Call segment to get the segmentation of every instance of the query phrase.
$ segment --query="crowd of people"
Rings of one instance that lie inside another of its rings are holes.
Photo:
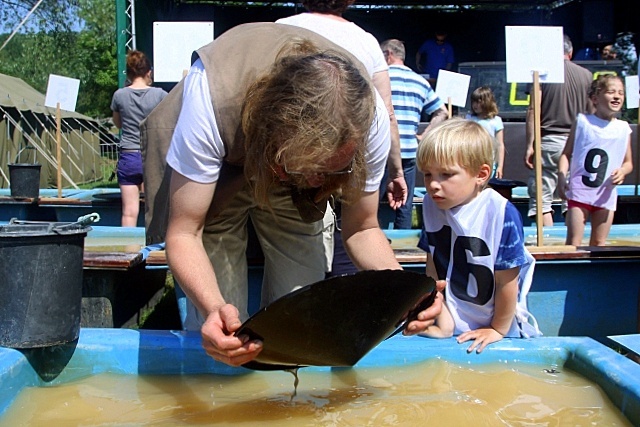
[[[464,117],[452,118],[434,90],[439,70],[451,70],[455,58],[444,31],[439,31],[416,52],[417,72],[407,66],[404,42],[391,38],[379,44],[374,36],[341,16],[354,1],[305,0],[306,12],[271,23],[243,24],[233,28],[195,52],[191,69],[169,94],[152,86],[152,65],[142,52],[130,52],[127,61],[128,86],[114,93],[112,105],[114,123],[123,129],[118,174],[123,199],[123,226],[135,226],[140,193],[146,183],[148,237],[166,243],[167,261],[176,282],[189,298],[184,327],[202,332],[204,350],[215,359],[236,367],[255,359],[262,349],[262,341],[235,334],[248,316],[248,269],[246,257],[249,224],[255,230],[264,255],[261,307],[302,286],[358,270],[402,269],[378,223],[378,204],[385,198],[395,211],[394,228],[413,228],[412,197],[418,172],[424,175],[425,189],[419,247],[427,253],[426,274],[437,282],[438,298],[407,325],[404,334],[437,337],[457,336],[458,342],[472,341],[467,351],[479,351],[504,337],[533,337],[541,335],[534,318],[526,309],[526,299],[536,262],[525,248],[522,217],[513,204],[490,187],[490,180],[505,178],[505,130],[491,86],[481,86],[472,90],[470,110]],[[571,39],[564,37],[565,83],[540,85],[541,136],[543,225],[551,225],[551,205],[557,194],[567,201],[567,244],[580,245],[587,219],[592,223],[591,245],[604,245],[615,210],[616,188],[632,170],[629,124],[617,118],[625,99],[622,79],[607,74],[595,80],[589,71],[573,63]],[[525,166],[534,170],[533,105],[527,113]],[[528,216],[537,216],[535,175],[529,181],[530,201]],[[426,128],[418,131],[424,114],[430,118]]]

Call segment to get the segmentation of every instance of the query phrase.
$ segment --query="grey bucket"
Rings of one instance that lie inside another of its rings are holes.
[[[79,336],[81,311],[84,239],[91,227],[78,223],[57,223],[18,221],[14,219],[7,225],[0,226],[0,346],[15,348],[29,348],[51,346],[76,340]]]
[[[11,197],[18,198],[39,198],[39,193],[41,166],[40,164],[18,163],[8,164],[10,183],[10,191]]]

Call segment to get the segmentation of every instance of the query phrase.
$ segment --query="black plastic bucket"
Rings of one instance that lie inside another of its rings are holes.
[[[55,223],[18,221],[12,220],[9,224],[0,226],[0,346],[15,348],[28,348],[52,346],[76,340],[79,336],[82,294],[83,260],[84,240],[91,227],[75,223]]]
[[[39,192],[40,180],[41,164],[35,164],[17,163],[15,164],[8,164],[10,184],[10,191],[11,197],[18,198],[39,198]]]

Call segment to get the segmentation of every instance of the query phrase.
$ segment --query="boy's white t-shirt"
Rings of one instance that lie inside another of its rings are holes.
[[[446,275],[445,302],[455,322],[455,335],[490,325],[495,311],[495,266],[501,243],[507,200],[492,189],[485,189],[469,203],[446,210],[439,209],[428,194],[424,196],[423,205],[424,232],[438,235],[441,242],[449,241],[449,248],[444,245],[438,249],[446,262]],[[506,337],[532,337],[541,335],[535,319],[528,310],[526,297],[532,284],[535,260],[531,254],[525,250],[526,263],[520,266],[518,281],[519,290],[515,316]],[[436,248],[430,244],[430,252],[433,257]]]
[[[199,58],[194,62],[184,82],[182,107],[167,155],[167,164],[180,174],[193,181],[201,183],[210,183],[217,182],[226,152],[220,134],[215,117],[208,82],[203,63]],[[385,170],[390,144],[389,118],[385,105],[378,93],[374,91],[376,95],[376,114],[370,130],[366,158],[369,169],[364,191],[371,192],[378,190]]]

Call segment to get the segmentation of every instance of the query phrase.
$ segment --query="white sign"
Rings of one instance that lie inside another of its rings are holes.
[[[635,76],[625,76],[626,100],[626,109],[632,109],[639,108],[639,100],[640,96],[639,91],[639,78],[636,74]]]
[[[214,22],[154,22],[153,29],[153,42],[154,82],[179,82],[191,65],[191,56],[194,51],[214,40]]]
[[[439,70],[436,88],[436,95],[448,105],[450,99],[451,104],[457,106],[465,108],[466,105],[467,97],[470,81],[470,76],[465,74],[457,73],[441,69]]]
[[[533,83],[533,74],[537,70],[541,83],[564,83],[564,43],[562,27],[528,26],[505,26],[506,59],[506,81],[512,83]]]
[[[71,111],[75,111],[75,110],[79,88],[80,80],[62,76],[51,74],[49,76],[47,90],[45,98],[45,107],[56,108],[59,102],[61,110]]]

